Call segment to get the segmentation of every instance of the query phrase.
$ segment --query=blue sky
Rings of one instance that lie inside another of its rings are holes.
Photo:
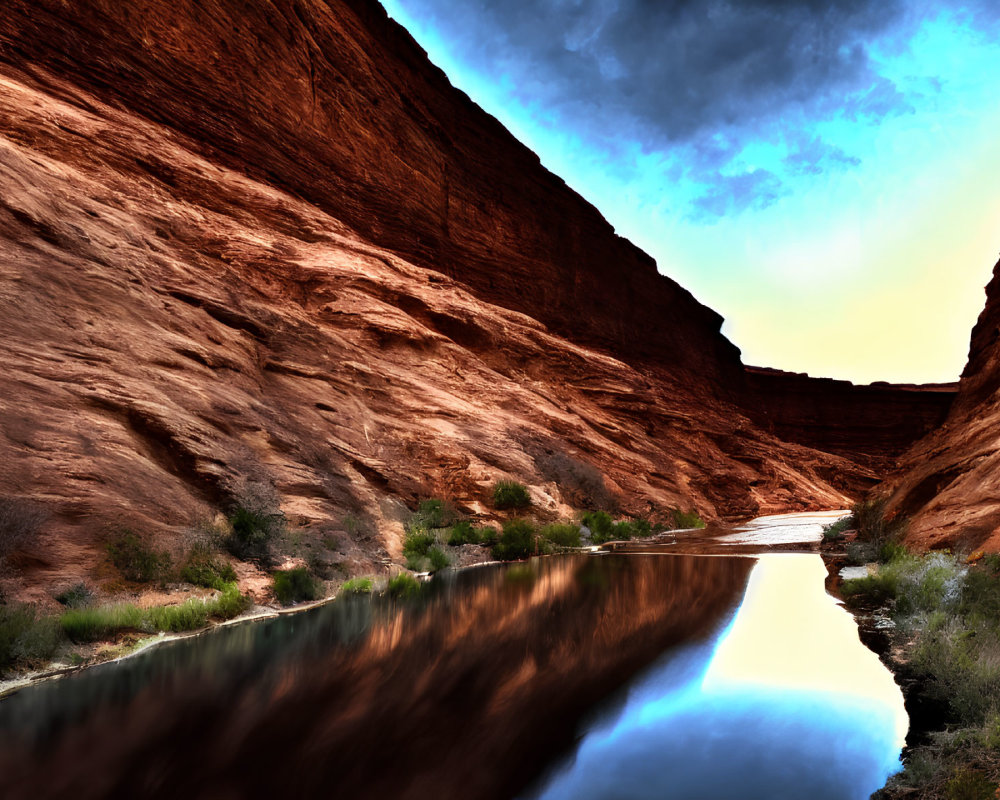
[[[1000,135],[1000,8],[989,2],[789,1],[649,0],[383,0],[390,15],[405,26],[456,85],[498,118],[554,172],[599,208],[617,230],[656,257],[660,269],[726,317],[724,332],[742,351],[745,362],[855,381],[943,381],[958,378],[1000,244]]]

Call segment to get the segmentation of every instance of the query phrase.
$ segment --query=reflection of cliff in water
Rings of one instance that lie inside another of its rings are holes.
[[[165,647],[131,663],[21,693],[0,704],[0,729],[7,732],[0,760],[0,787],[5,797],[197,797],[304,796],[505,798],[513,795],[572,744],[582,717],[670,647],[709,634],[726,620],[739,601],[753,560],[732,558],[606,556],[545,559],[532,564],[466,572],[432,588],[428,601],[398,613],[375,602],[338,603],[302,615],[250,625]],[[27,729],[16,720],[39,719],[34,743],[12,740],[11,731]],[[51,709],[73,707],[83,720],[60,728]]]

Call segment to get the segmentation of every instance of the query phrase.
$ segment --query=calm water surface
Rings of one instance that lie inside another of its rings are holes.
[[[412,604],[364,598],[336,602],[303,614],[249,623],[161,646],[140,656],[32,687],[0,702],[0,797],[186,797],[603,798],[861,798],[878,788],[897,766],[906,724],[900,692],[875,656],[861,645],[852,619],[823,592],[824,566],[817,555],[770,555],[759,559],[681,555],[561,556],[507,567],[478,569],[437,580]]]
[[[731,623],[714,638],[676,650],[631,686],[624,705],[589,725],[576,751],[533,797],[554,798],[777,798],[823,800],[867,799],[897,769],[908,725],[900,689],[875,655],[860,643],[854,621],[823,589],[826,570],[820,556],[807,554],[762,555],[753,570],[746,593]]]

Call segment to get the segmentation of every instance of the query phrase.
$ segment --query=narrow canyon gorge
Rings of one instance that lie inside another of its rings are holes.
[[[580,509],[610,507],[632,515],[690,508],[708,520],[732,521],[769,513],[845,507],[883,482],[893,507],[913,517],[909,538],[917,546],[1000,549],[997,424],[1000,413],[1000,276],[992,280],[960,383],[943,385],[852,384],[746,365],[720,330],[723,319],[671,279],[495,120],[458,90],[375,0],[131,0],[6,0],[0,23],[0,494],[30,499],[51,511],[39,537],[16,554],[17,573],[7,588],[24,599],[43,599],[54,583],[98,574],[110,525],[149,531],[163,548],[180,552],[182,531],[226,507],[241,479],[273,482],[291,527],[305,535],[337,535],[349,570],[359,574],[400,556],[403,522],[423,498],[443,497],[467,514],[488,517],[487,491],[501,477],[525,482],[541,519],[558,520]]]

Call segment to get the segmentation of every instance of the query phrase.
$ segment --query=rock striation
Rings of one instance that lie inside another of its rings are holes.
[[[227,504],[238,481],[255,476],[275,483],[288,516],[303,535],[337,535],[359,571],[398,557],[402,522],[421,497],[446,496],[469,513],[486,513],[486,488],[500,476],[528,482],[539,513],[554,519],[580,507],[611,505],[638,514],[681,504],[713,519],[842,506],[879,479],[879,467],[930,422],[948,392],[883,388],[857,392],[865,427],[854,430],[853,405],[843,412],[810,380],[744,372],[737,349],[720,334],[721,318],[668,278],[499,124],[458,91],[374,0],[133,0],[8,0],[0,17],[0,427],[0,492],[34,498],[54,511],[41,539],[19,557],[27,592],[97,570],[109,524],[154,531],[176,553],[184,548],[183,530]],[[898,427],[875,424],[880,407],[913,417]]]
[[[946,417],[956,395],[958,383],[911,385],[881,383],[855,385],[848,381],[818,378],[766,368],[746,367],[750,414],[764,429],[783,439],[828,452],[836,453],[868,466],[882,474],[894,467],[898,457],[918,439],[940,426]]]

